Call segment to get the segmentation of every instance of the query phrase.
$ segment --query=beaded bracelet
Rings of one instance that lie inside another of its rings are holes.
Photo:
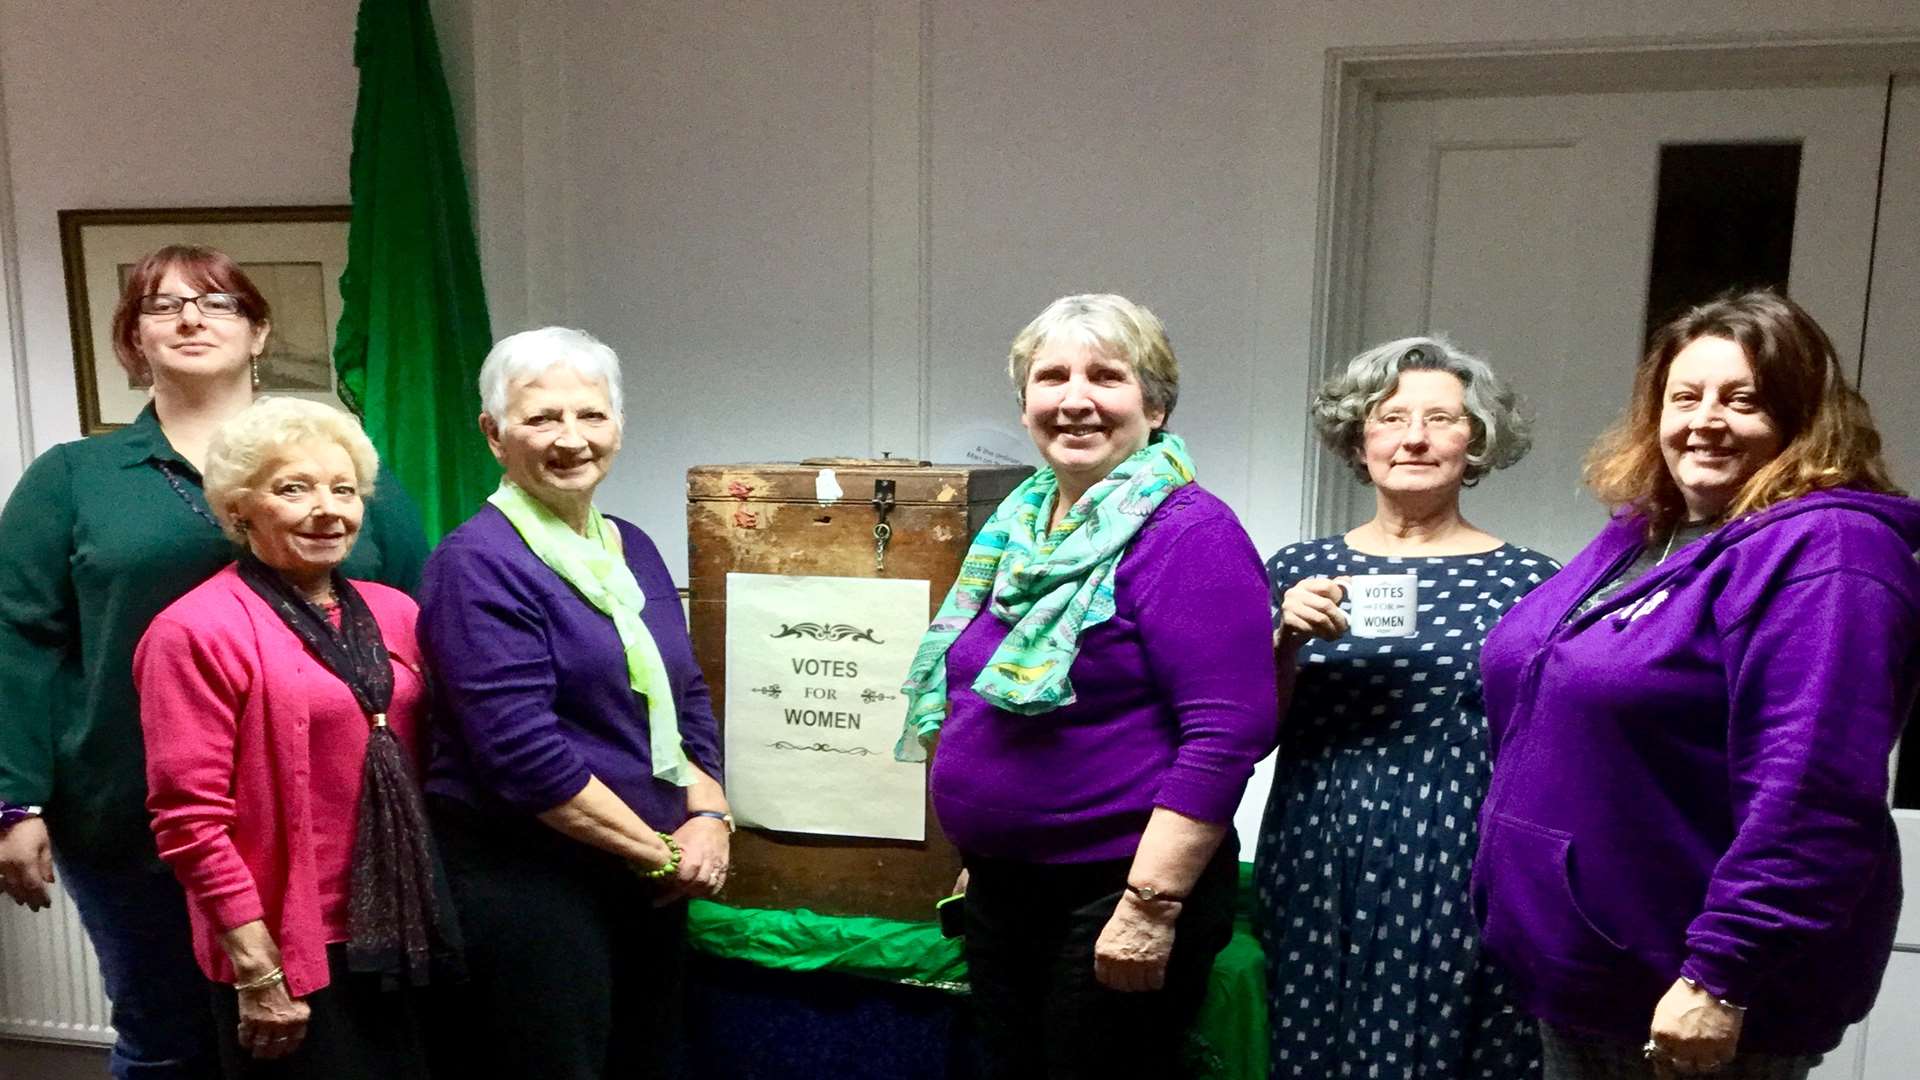
[[[676,874],[682,859],[682,849],[675,839],[666,832],[657,833],[669,850],[668,862],[658,868],[644,869],[636,863],[628,863],[633,872],[642,879],[655,880],[666,878]]]

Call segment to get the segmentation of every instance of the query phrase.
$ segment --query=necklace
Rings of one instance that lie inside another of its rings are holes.
[[[174,469],[168,462],[156,459],[150,459],[149,463],[162,474],[172,489],[193,513],[219,529],[219,522],[200,502],[195,500],[187,490]]]

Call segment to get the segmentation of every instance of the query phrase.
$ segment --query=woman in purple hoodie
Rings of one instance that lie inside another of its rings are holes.
[[[1889,756],[1913,700],[1920,627],[1920,508],[1889,482],[1866,403],[1847,382],[1826,333],[1792,300],[1761,290],[1695,307],[1659,331],[1639,368],[1628,416],[1595,447],[1588,484],[1617,511],[1607,529],[1560,573],[1513,608],[1489,636],[1481,656],[1494,766],[1472,892],[1486,948],[1510,969],[1522,1005],[1541,1020],[1548,1079],[1700,1074],[1799,1079],[1870,1009],[1889,956],[1901,894],[1897,841],[1887,802]]]

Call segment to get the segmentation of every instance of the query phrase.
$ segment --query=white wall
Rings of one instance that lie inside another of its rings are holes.
[[[356,83],[351,50],[358,0],[276,1],[247,5],[190,0],[159,6],[134,0],[0,0],[0,87],[9,173],[0,194],[11,188],[27,398],[34,452],[78,436],[79,422],[56,214],[59,209],[345,203],[347,172]],[[12,382],[1,383],[0,437],[12,434],[14,394]],[[9,490],[17,474],[0,454],[0,490]]]
[[[456,82],[471,93],[482,245],[501,332],[548,319],[574,319],[606,338],[627,358],[634,401],[626,459],[609,482],[606,502],[664,535],[673,561],[682,519],[680,476],[693,463],[898,450],[901,426],[927,451],[970,424],[1018,428],[1001,364],[1011,334],[1055,295],[1086,289],[1121,290],[1153,306],[1171,325],[1185,374],[1174,426],[1192,442],[1203,480],[1237,507],[1263,551],[1297,537],[1307,456],[1301,407],[1309,382],[1326,52],[1330,47],[1855,34],[1920,29],[1920,10],[1905,2],[1806,5],[1792,0],[1707,0],[1689,5],[1378,2],[1362,5],[1231,0],[1196,6],[1141,0],[811,3],[536,0],[517,19],[462,0],[444,2],[472,12],[474,50],[449,59]],[[890,317],[875,298],[903,265],[925,274],[918,349],[875,344]],[[874,43],[898,52],[900,22],[925,15],[917,83],[887,82]],[[921,184],[908,192],[883,182],[905,154],[916,154]],[[924,233],[885,229],[917,211]],[[919,263],[889,244],[924,243]],[[925,413],[890,429],[889,416]]]

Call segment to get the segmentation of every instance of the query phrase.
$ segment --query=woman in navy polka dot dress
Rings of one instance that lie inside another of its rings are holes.
[[[1498,615],[1558,568],[1550,558],[1474,529],[1460,514],[1460,489],[1525,454],[1529,441],[1512,394],[1485,364],[1437,339],[1414,337],[1360,354],[1321,388],[1313,409],[1320,437],[1376,489],[1377,515],[1348,534],[1291,545],[1268,561],[1281,668],[1296,673],[1256,857],[1256,920],[1268,955],[1272,1076],[1524,1080],[1540,1074],[1538,1038],[1481,956],[1467,889],[1488,765],[1477,663],[1480,644]]]

